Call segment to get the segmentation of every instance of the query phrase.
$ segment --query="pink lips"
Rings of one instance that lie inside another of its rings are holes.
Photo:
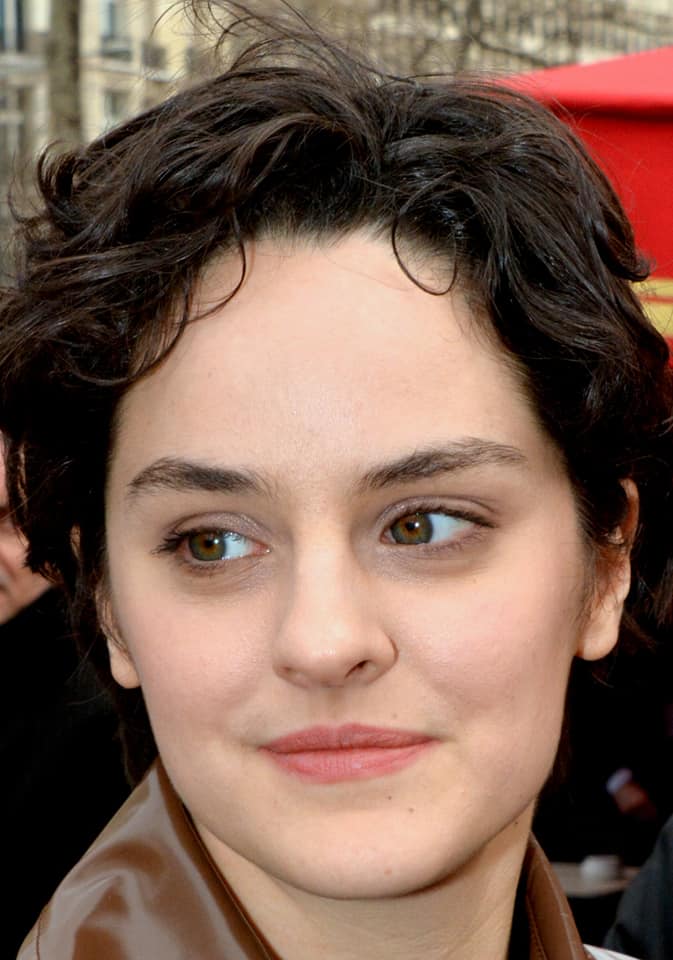
[[[350,724],[337,727],[317,726],[281,737],[263,746],[262,750],[279,766],[286,771],[314,783],[333,783],[350,780],[372,778],[395,772],[409,765],[424,751],[438,741],[425,735],[392,729]]]

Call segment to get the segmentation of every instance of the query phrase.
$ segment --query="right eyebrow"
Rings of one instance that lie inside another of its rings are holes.
[[[398,483],[412,482],[420,479],[482,466],[490,464],[520,467],[526,465],[527,459],[523,451],[515,447],[488,439],[466,437],[444,445],[416,450],[390,462],[380,464],[367,472],[359,486],[364,489],[380,489]]]
[[[196,491],[230,493],[252,492],[261,493],[267,486],[252,472],[219,467],[200,462],[180,458],[166,457],[158,460],[143,469],[133,477],[127,487],[126,498],[130,501],[134,501],[142,495],[162,490],[177,491]]]

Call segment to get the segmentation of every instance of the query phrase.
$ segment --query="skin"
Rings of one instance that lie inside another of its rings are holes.
[[[560,732],[567,678],[573,657],[600,658],[614,646],[630,574],[626,551],[597,580],[597,596],[587,605],[590,558],[562,462],[497,348],[488,344],[458,293],[430,296],[403,276],[387,244],[355,234],[327,247],[261,243],[251,248],[247,283],[230,304],[193,323],[163,365],[129,391],[122,403],[107,492],[108,579],[100,599],[114,676],[124,686],[142,685],[162,759],[210,852],[274,947],[285,957],[505,957],[516,883],[535,801],[552,765]],[[355,723],[422,732],[433,742],[410,766],[391,774],[341,783],[309,784],[275,765],[261,747],[277,737],[317,724]],[[255,476],[256,486],[207,491],[184,485],[184,472],[165,470],[168,457]],[[217,562],[195,559],[187,531],[236,531],[240,558]],[[429,544],[398,544],[390,533],[401,516],[430,511],[442,535]],[[236,282],[238,264],[220,260],[202,282],[202,305],[213,306]],[[439,448],[420,471],[410,456]]]
[[[10,620],[48,589],[49,584],[41,575],[33,573],[25,564],[26,556],[26,543],[13,524],[8,505],[3,450],[0,444],[0,625]]]

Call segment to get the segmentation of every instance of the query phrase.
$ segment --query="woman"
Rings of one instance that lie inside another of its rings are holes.
[[[630,283],[644,275],[627,220],[604,178],[561,124],[527,99],[490,84],[458,79],[426,83],[386,78],[310,32],[290,39],[283,29],[245,51],[225,73],[132,120],[85,149],[41,163],[42,211],[23,225],[24,262],[2,308],[0,426],[8,435],[13,504],[30,546],[30,565],[66,582],[83,648],[118,689],[132,776],[142,781],[125,807],[58,890],[22,949],[21,958],[194,958],[578,958],[586,955],[548,865],[529,834],[533,810],[558,748],[569,669],[576,658],[594,662],[670,622],[671,512],[671,385],[665,344],[644,316]]]

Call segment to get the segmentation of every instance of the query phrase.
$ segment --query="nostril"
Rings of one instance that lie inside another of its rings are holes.
[[[351,676],[355,674],[364,672],[368,666],[370,661],[364,660],[358,663],[351,668],[348,672],[347,676]]]

